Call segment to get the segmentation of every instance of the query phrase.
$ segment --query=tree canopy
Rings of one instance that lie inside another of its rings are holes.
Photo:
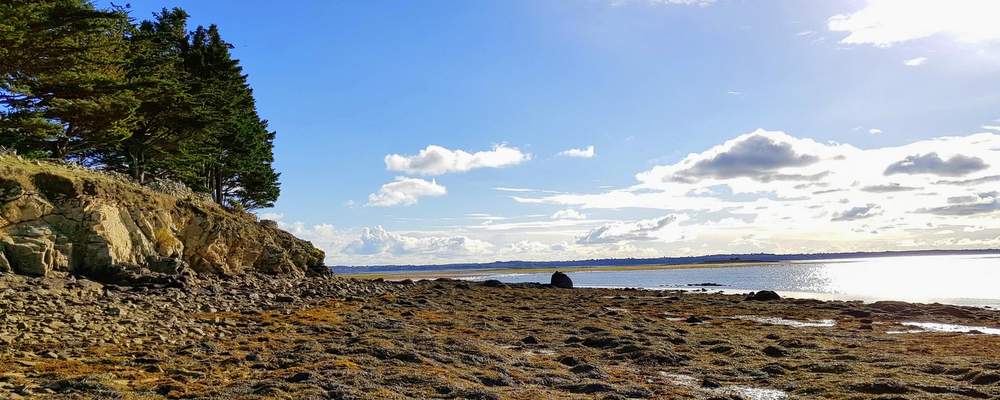
[[[27,156],[72,161],[96,168],[126,173],[140,183],[159,177],[181,182],[198,191],[209,193],[219,204],[249,208],[271,207],[279,194],[279,175],[272,167],[275,134],[257,112],[252,90],[240,64],[231,54],[232,45],[223,39],[217,26],[188,28],[188,14],[180,8],[164,9],[148,20],[135,22],[124,8],[99,9],[87,0],[11,0],[0,3],[0,146],[12,148]]]

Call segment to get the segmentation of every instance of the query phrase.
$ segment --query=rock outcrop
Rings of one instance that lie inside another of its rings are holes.
[[[195,279],[200,275],[232,276],[252,271],[274,274],[305,275],[308,271],[323,271],[323,252],[279,229],[273,222],[257,220],[252,214],[229,211],[195,194],[163,193],[114,176],[75,167],[27,161],[11,156],[0,156],[0,271],[33,276],[44,276],[54,273],[73,273],[106,282],[125,283],[148,280],[173,282]]]

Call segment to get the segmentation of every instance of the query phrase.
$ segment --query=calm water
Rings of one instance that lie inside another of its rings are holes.
[[[726,285],[722,287],[707,287],[708,290],[741,291],[774,290],[787,296],[874,301],[879,300],[899,300],[915,302],[937,302],[949,304],[1000,307],[1000,255],[977,255],[973,256],[937,256],[878,258],[789,262],[762,266],[665,270],[616,271],[594,271],[569,273],[575,285],[583,287],[632,287],[658,289],[673,288],[693,289],[687,285],[709,282]],[[511,274],[478,276],[475,280],[496,279],[506,282],[549,282],[550,273],[536,274]]]

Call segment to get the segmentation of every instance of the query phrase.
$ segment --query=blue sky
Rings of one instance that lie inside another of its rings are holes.
[[[988,16],[1000,13],[992,1],[861,1],[615,0],[393,1],[229,2],[225,1],[131,1],[133,16],[143,19],[162,7],[180,6],[192,14],[191,25],[216,23],[248,73],[261,113],[278,133],[275,164],[282,174],[282,196],[275,208],[258,212],[325,249],[331,264],[430,263],[472,261],[680,255],[756,251],[780,252],[930,248],[1000,247],[995,175],[1000,177],[1000,29]]]

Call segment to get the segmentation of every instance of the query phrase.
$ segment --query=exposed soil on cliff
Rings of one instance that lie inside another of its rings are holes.
[[[746,301],[742,295],[599,289],[558,289],[532,285],[514,286],[447,281],[387,283],[327,277],[279,279],[248,276],[185,289],[125,289],[78,280],[28,278],[8,275],[0,279],[0,398],[333,398],[337,399],[476,398],[482,399],[605,398],[779,399],[784,398],[881,399],[983,399],[1000,397],[1000,334],[932,332],[903,322],[934,322],[976,327],[1000,327],[1000,312],[985,309],[886,302],[870,304],[800,300]]]

